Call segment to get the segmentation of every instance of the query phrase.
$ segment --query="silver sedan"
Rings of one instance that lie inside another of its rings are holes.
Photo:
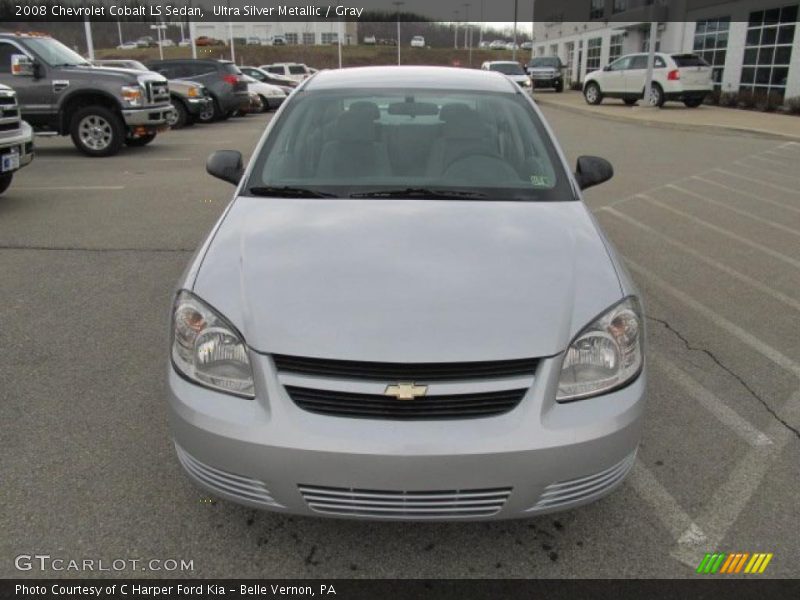
[[[374,519],[440,520],[517,518],[570,508],[602,498],[622,481],[633,464],[641,432],[645,400],[644,320],[636,288],[581,198],[581,190],[611,178],[612,167],[602,158],[581,157],[573,174],[539,110],[519,86],[497,72],[426,67],[376,67],[321,72],[302,83],[270,123],[246,168],[238,151],[216,151],[207,162],[209,173],[237,185],[233,200],[178,282],[173,307],[168,379],[170,423],[178,457],[190,478],[207,492],[245,505],[286,513]]]

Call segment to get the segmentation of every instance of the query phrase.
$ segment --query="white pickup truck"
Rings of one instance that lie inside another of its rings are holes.
[[[22,120],[15,92],[7,86],[0,84],[0,195],[7,190],[11,183],[15,172],[30,163],[33,159],[33,130],[26,122]]]

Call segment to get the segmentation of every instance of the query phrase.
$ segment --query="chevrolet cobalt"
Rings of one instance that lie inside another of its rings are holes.
[[[581,190],[611,178],[613,168],[602,158],[581,157],[573,174],[539,110],[519,86],[498,72],[428,67],[379,67],[320,72],[301,84],[269,124],[247,167],[237,151],[222,150],[210,155],[208,173],[236,185],[234,198],[180,279],[174,298],[168,380],[170,423],[178,458],[190,478],[209,493],[250,506],[288,513],[358,518],[424,520],[517,518],[570,508],[601,498],[621,482],[633,464],[641,432],[645,392],[644,322],[637,290],[581,198]]]

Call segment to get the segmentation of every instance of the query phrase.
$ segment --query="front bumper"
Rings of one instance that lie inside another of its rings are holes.
[[[475,520],[517,518],[572,508],[596,500],[613,490],[624,478],[632,464],[640,438],[646,383],[645,372],[625,388],[588,400],[558,405],[554,400],[561,357],[542,359],[526,395],[515,409],[498,416],[476,419],[407,421],[341,418],[304,412],[289,398],[269,356],[251,355],[258,389],[255,401],[221,394],[186,381],[169,366],[169,409],[171,429],[181,463],[192,480],[208,492],[245,505],[286,513],[384,519]]]
[[[171,104],[165,104],[156,106],[130,109],[123,109],[122,114],[125,124],[129,127],[147,127],[158,128],[166,125],[169,116],[174,110]]]
[[[188,113],[193,116],[199,115],[211,108],[213,102],[211,98],[209,97],[192,98],[186,97],[184,101]]]
[[[32,162],[34,157],[33,131],[30,125],[26,121],[21,121],[19,132],[8,136],[4,136],[0,137],[0,156],[2,156],[15,152],[19,155],[19,168],[23,168]],[[3,173],[11,173],[19,169],[14,169]]]

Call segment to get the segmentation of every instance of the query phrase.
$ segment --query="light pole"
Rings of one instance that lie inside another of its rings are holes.
[[[657,36],[657,22],[651,20],[650,24],[649,43],[646,73],[644,99],[644,106],[651,106],[650,99],[652,91],[652,87],[655,49]]]
[[[517,30],[518,8],[518,0],[514,0],[514,23],[512,43],[512,60],[516,61],[517,47]]]
[[[123,43],[122,31],[121,27],[121,23],[120,19],[117,19],[117,26],[118,30],[119,44],[122,45]]]
[[[469,47],[468,39],[469,23],[469,12],[470,3],[464,3],[463,5],[465,8],[465,20],[464,43],[464,49]]]
[[[479,41],[479,47],[482,47],[483,43],[483,36],[484,14],[484,0],[481,0],[480,7],[480,18]]]
[[[454,17],[454,48],[458,50],[458,24],[459,12],[460,11],[457,10],[453,11]]]
[[[391,3],[396,7],[397,17],[397,63],[399,67],[401,63],[401,59],[400,20],[400,7],[406,3],[403,1],[396,0]]]
[[[151,25],[150,29],[157,31],[157,36],[159,51],[160,59],[163,60],[162,30],[165,30],[167,26],[163,23],[156,25]]]
[[[93,62],[95,57],[94,56],[93,38],[92,37],[91,25],[88,17],[86,17],[84,23],[85,33],[89,58],[89,60]]]

